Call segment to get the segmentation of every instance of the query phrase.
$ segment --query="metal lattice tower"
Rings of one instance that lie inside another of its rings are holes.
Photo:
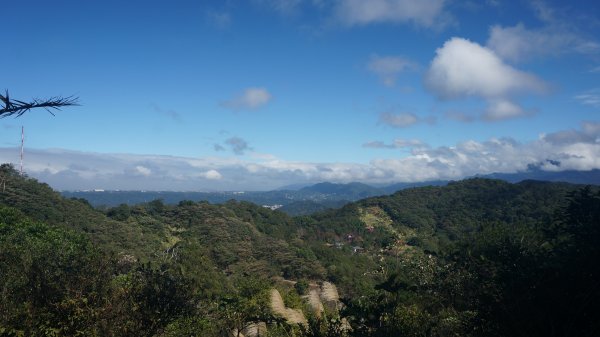
[[[20,159],[20,171],[21,177],[23,174],[23,165],[24,147],[24,126],[22,126],[21,139]]]

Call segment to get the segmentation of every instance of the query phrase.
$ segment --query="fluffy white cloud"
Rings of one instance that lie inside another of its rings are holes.
[[[541,170],[556,171],[571,169],[580,170],[588,170],[600,167],[600,123],[587,122],[582,125],[582,130],[570,130],[541,136],[538,140],[527,143],[521,143],[509,138],[493,139],[483,142],[467,141],[451,147],[427,148],[417,148],[412,150],[411,156],[399,159],[374,160],[372,164],[373,168],[385,172],[385,176],[392,181],[413,181],[437,179],[456,179],[477,174],[483,174],[495,172],[509,173],[526,170],[530,165],[537,165]]]
[[[212,169],[201,174],[201,176],[207,179],[212,180],[218,180],[222,179],[222,175],[216,170]]]
[[[440,179],[458,179],[469,176],[497,172],[507,173],[526,170],[532,164],[543,170],[587,170],[600,168],[600,122],[584,122],[579,129],[567,130],[541,135],[537,140],[525,143],[518,142],[510,138],[493,138],[483,142],[465,141],[452,146],[432,148],[416,139],[397,139],[390,145],[380,142],[366,143],[366,147],[404,148],[409,150],[408,155],[395,159],[376,159],[367,164],[345,163],[319,163],[284,161],[271,156],[264,156],[253,161],[216,157],[206,158],[90,153],[62,150],[28,150],[25,163],[26,173],[58,189],[94,189],[197,190],[267,190],[294,183],[312,183],[324,181],[341,182],[359,181],[370,183],[410,182]],[[0,162],[18,163],[18,148],[0,148]]]
[[[443,21],[445,0],[422,0],[418,1],[406,0],[338,0],[334,8],[337,18],[346,25],[362,25],[387,22],[392,23],[404,23],[411,22],[426,27],[430,27]]]
[[[370,59],[367,65],[367,69],[378,76],[384,85],[389,86],[393,86],[395,83],[398,75],[402,72],[414,67],[414,65],[411,61],[399,56],[381,56],[373,55]]]
[[[518,70],[506,64],[491,50],[478,44],[462,38],[452,38],[436,51],[436,55],[426,75],[426,83],[429,89],[441,98],[449,99],[470,96],[476,96],[488,98],[503,98],[515,93],[538,92],[544,91],[546,85],[535,76]]]
[[[264,88],[246,88],[243,92],[229,100],[225,101],[221,103],[222,106],[236,111],[241,110],[251,110],[259,108],[265,105],[272,99],[272,95]]]
[[[518,70],[508,65],[490,49],[465,39],[459,38],[452,38],[436,51],[436,55],[427,71],[425,82],[428,89],[440,98],[445,99],[453,99],[467,97],[475,97],[482,98],[488,101],[489,105],[485,113],[484,119],[491,121],[517,117],[523,115],[527,112],[511,100],[514,95],[532,93],[540,93],[546,91],[546,84],[535,76]]]
[[[139,174],[143,176],[150,176],[150,175],[152,172],[152,170],[146,167],[141,165],[137,165],[136,167],[135,165],[135,171]]]

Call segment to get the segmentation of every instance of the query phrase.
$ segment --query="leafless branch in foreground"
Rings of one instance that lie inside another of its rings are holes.
[[[43,108],[54,116],[53,110],[61,110],[62,107],[79,105],[77,101],[79,99],[73,96],[65,97],[52,97],[48,99],[40,100],[42,99],[34,99],[29,102],[25,102],[20,100],[10,99],[8,91],[6,90],[4,95],[0,94],[0,104],[5,105],[0,108],[0,118],[16,115],[15,117],[19,117],[30,110],[36,108]]]

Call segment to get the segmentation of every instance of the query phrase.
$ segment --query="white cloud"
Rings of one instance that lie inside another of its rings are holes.
[[[589,105],[598,108],[600,108],[600,88],[594,88],[596,89],[589,90],[581,94],[575,96],[575,99],[579,101],[582,104]]]
[[[566,6],[555,2],[551,7],[547,1],[535,0],[530,0],[529,3],[535,15],[542,24],[536,28],[527,28],[522,22],[512,26],[504,26],[496,25],[491,27],[487,46],[493,50],[501,57],[509,61],[517,62],[545,56],[557,56],[576,53],[595,57],[600,51],[600,44],[595,36],[582,33],[597,25],[597,22],[587,20],[585,12],[581,11],[586,6]]]
[[[48,183],[58,189],[86,189],[157,190],[221,190],[227,187],[233,187],[234,176],[244,169],[238,169],[242,163],[231,158],[191,158],[167,156],[93,153],[54,149],[43,150],[30,149],[26,150],[25,170],[27,174]],[[0,162],[7,162],[18,163],[18,148],[0,148]]]
[[[398,159],[373,160],[372,166],[385,172],[385,176],[392,181],[413,181],[437,179],[457,179],[467,176],[497,172],[508,173],[525,170],[531,165],[537,165],[543,170],[555,171],[572,169],[579,170],[588,170],[600,167],[600,123],[589,122],[582,124],[582,130],[574,130],[564,131],[568,136],[559,132],[541,136],[538,140],[527,143],[520,143],[510,138],[492,139],[484,142],[466,141],[451,147],[442,147],[430,149],[424,148],[413,149],[410,157]]]
[[[549,23],[556,22],[557,19],[555,9],[547,5],[545,1],[537,0],[530,0],[530,4],[534,11],[538,19],[544,22]]]
[[[430,146],[425,143],[417,139],[395,139],[393,143],[395,147],[400,148],[427,148]]]
[[[504,63],[493,51],[478,44],[462,38],[452,38],[436,51],[436,56],[433,60],[426,76],[426,83],[429,89],[441,98],[449,99],[470,96],[476,96],[488,98],[503,98],[515,93],[534,92],[541,92],[545,90],[545,84],[535,76],[518,70]]]
[[[251,150],[247,141],[239,137],[231,137],[225,141],[225,144],[230,147],[234,154],[239,155],[243,155],[247,150]]]
[[[59,189],[69,189],[174,190],[267,190],[294,183],[311,183],[324,181],[341,182],[360,181],[370,183],[410,182],[440,179],[458,179],[477,174],[500,172],[506,173],[526,170],[532,164],[543,170],[587,170],[600,168],[600,122],[583,122],[580,129],[564,130],[542,135],[537,140],[522,143],[510,138],[494,138],[481,142],[467,140],[452,146],[430,147],[416,139],[397,139],[391,144],[372,142],[366,147],[408,148],[408,155],[394,159],[374,159],[368,164],[346,163],[320,163],[285,161],[269,155],[251,161],[224,157],[193,158],[165,156],[89,153],[56,149],[50,150],[29,149],[26,154],[25,173]],[[0,163],[9,162],[18,164],[18,148],[0,148]]]
[[[144,176],[150,176],[150,175],[152,172],[152,170],[148,168],[141,165],[137,165],[136,167],[135,165],[135,171],[141,175]]]
[[[379,149],[384,148],[391,149],[395,148],[392,143],[391,145],[385,143],[381,141],[371,141],[366,143],[365,143],[361,146],[368,148],[377,148]]]
[[[522,107],[507,100],[497,100],[490,102],[483,116],[483,120],[488,121],[497,121],[509,119],[531,114],[531,112],[525,111]]]
[[[597,56],[597,55],[600,51],[600,43],[599,43],[595,41],[580,41],[576,46],[574,46],[575,50],[580,53],[584,54],[588,54],[592,56]]]
[[[422,148],[429,148],[429,145],[417,139],[395,139],[391,144],[387,144],[381,141],[373,141],[363,144],[363,147],[372,148],[385,149],[389,149]]]
[[[404,71],[414,68],[414,64],[410,61],[400,56],[383,56],[373,55],[370,59],[367,65],[367,69],[378,76],[384,85],[388,86],[392,86],[394,85],[399,74]]]
[[[485,114],[487,120],[498,120],[523,116],[527,112],[511,100],[512,97],[519,94],[534,93],[543,93],[546,89],[546,84],[535,76],[518,70],[508,65],[490,49],[465,39],[455,37],[447,41],[442,47],[438,49],[425,78],[426,87],[441,99],[454,99],[468,97],[476,97],[485,99],[489,105]]]
[[[397,114],[387,112],[381,114],[379,118],[380,123],[394,127],[401,128],[407,127],[415,124],[419,122],[419,118],[415,114],[406,112],[401,113]]]
[[[589,41],[561,27],[546,27],[535,30],[528,29],[521,23],[512,27],[492,26],[490,30],[490,36],[487,42],[487,46],[504,59],[517,62],[540,56],[551,55],[556,55],[575,52],[585,54],[592,54],[600,51],[600,45],[593,41]]]
[[[594,142],[599,143],[598,138],[600,135],[600,122],[595,122],[587,121],[582,123],[582,133],[589,136],[590,137],[588,141],[590,142]]]
[[[265,105],[272,99],[272,95],[264,88],[246,88],[243,92],[229,100],[225,101],[221,103],[222,106],[236,111],[241,110],[252,110],[257,109]]]
[[[222,175],[216,170],[212,169],[205,172],[200,176],[202,176],[207,179],[212,180],[218,180],[222,179]]]
[[[388,126],[396,128],[404,128],[421,123],[434,124],[438,121],[435,116],[420,117],[410,112],[393,113],[391,112],[384,112],[379,115],[379,119],[378,124],[388,125]]]
[[[431,27],[444,21],[444,10],[445,0],[422,0],[418,1],[406,0],[338,0],[335,6],[334,10],[338,19],[343,23],[347,25],[365,25],[373,23],[414,23],[421,26],[427,27]]]
[[[448,111],[444,113],[445,117],[452,120],[461,122],[466,123],[474,122],[476,120],[475,116],[466,113],[461,111]]]

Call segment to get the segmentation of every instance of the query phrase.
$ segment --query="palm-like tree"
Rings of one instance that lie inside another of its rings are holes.
[[[53,115],[54,115],[53,110],[60,110],[62,107],[78,105],[77,97],[52,97],[48,99],[40,100],[42,99],[32,99],[31,101],[27,102],[19,100],[11,99],[7,90],[6,90],[4,95],[0,94],[0,104],[4,105],[2,108],[0,105],[0,118],[11,116],[19,117],[30,110],[36,108],[43,108]]]

